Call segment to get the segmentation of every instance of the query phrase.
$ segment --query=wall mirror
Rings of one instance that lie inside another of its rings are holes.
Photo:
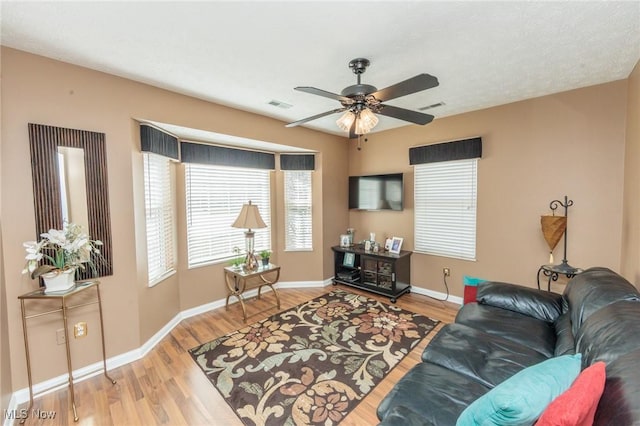
[[[79,225],[88,232],[89,228],[88,217],[88,203],[86,195],[86,175],[85,166],[84,149],[58,146],[57,151],[61,210],[63,222],[72,222]]]
[[[84,227],[92,238],[103,241],[100,259],[93,259],[98,276],[112,275],[112,252],[105,144],[105,134],[101,133],[29,123],[29,132],[37,239],[51,228],[62,229],[64,221],[74,222]],[[94,277],[90,267],[79,272],[79,279],[85,279]]]

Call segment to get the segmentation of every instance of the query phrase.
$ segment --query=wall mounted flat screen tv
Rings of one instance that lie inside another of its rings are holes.
[[[394,174],[389,174],[365,176],[349,176],[349,208],[360,210],[392,210],[399,211],[403,210],[403,173],[398,173]]]

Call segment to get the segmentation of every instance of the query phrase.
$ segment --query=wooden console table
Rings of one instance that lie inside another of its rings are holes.
[[[74,384],[73,379],[67,316],[68,310],[97,303],[99,309],[100,329],[102,344],[102,349],[104,373],[105,377],[110,380],[112,384],[117,383],[107,373],[105,343],[101,300],[99,286],[99,281],[88,281],[84,282],[79,282],[71,289],[63,293],[53,293],[45,294],[44,288],[18,296],[21,304],[21,310],[28,380],[30,401],[25,417],[21,419],[20,424],[24,423],[29,414],[33,406],[33,388],[31,370],[30,354],[29,349],[27,320],[33,318],[58,312],[61,312],[64,325],[64,329],[65,343],[71,406],[73,411],[74,421],[78,421],[78,417],[75,402]],[[56,301],[60,304],[59,308],[42,312],[27,314],[25,304],[26,300]],[[91,288],[96,289],[96,298],[89,302],[68,306],[68,300],[69,298]]]
[[[248,288],[258,288],[258,299],[260,299],[262,287],[267,286],[272,290],[276,298],[276,304],[278,309],[280,309],[280,301],[278,291],[272,286],[279,280],[280,272],[280,267],[273,264],[264,265],[260,264],[256,270],[248,271],[241,267],[224,267],[225,280],[228,291],[225,308],[228,310],[229,298],[234,295],[239,301],[242,308],[244,321],[246,322],[247,317],[243,294]],[[254,278],[257,284],[250,282]]]
[[[392,303],[396,302],[397,298],[411,290],[410,277],[410,259],[412,252],[403,250],[398,254],[367,251],[358,246],[346,248],[335,246],[331,248],[334,253],[334,284],[343,284],[389,297]]]

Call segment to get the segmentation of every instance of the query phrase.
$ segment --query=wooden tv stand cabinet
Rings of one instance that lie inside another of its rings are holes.
[[[410,261],[411,251],[402,251],[398,254],[382,252],[365,251],[361,246],[345,247],[335,246],[331,248],[334,253],[334,285],[343,284],[381,295],[388,296],[393,304],[403,294],[410,292]],[[353,265],[348,261],[353,258]],[[345,265],[345,255],[348,259]]]

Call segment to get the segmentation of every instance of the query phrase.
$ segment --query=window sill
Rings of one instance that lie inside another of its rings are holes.
[[[235,256],[233,257],[222,259],[218,259],[187,266],[189,270],[198,268],[218,265],[223,264],[226,266],[230,266],[231,265],[231,261],[236,257],[241,257],[239,256]]]
[[[159,277],[153,280],[148,283],[148,287],[150,288],[155,286],[172,276],[176,274],[176,270],[175,269],[171,269]]]
[[[465,261],[476,262],[477,260],[475,257],[473,258],[458,256],[456,255],[439,253],[423,251],[415,250],[413,252],[417,254],[433,256],[461,260]]]

